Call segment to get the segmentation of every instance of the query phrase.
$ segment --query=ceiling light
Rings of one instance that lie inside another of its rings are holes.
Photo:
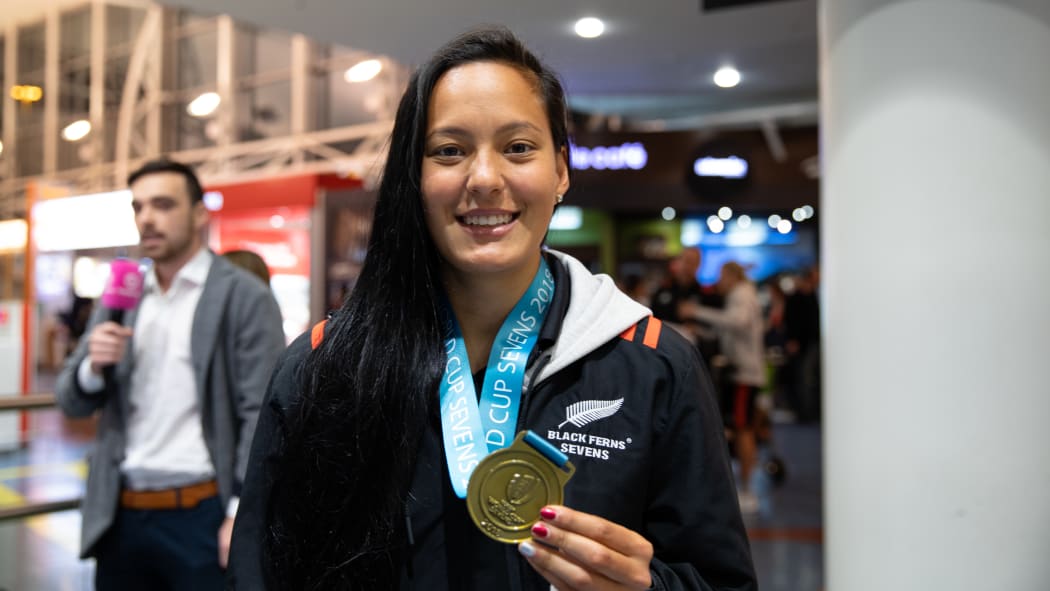
[[[732,218],[733,212],[731,208],[727,206],[722,206],[718,211],[718,217],[724,221],[727,221]]]
[[[746,229],[751,226],[752,220],[750,216],[746,215],[741,215],[737,221],[737,226],[742,229]]]
[[[206,117],[215,112],[221,102],[221,98],[217,92],[204,92],[188,104],[187,109],[187,113],[194,117]]]
[[[805,205],[800,209],[802,209],[807,219],[814,217],[815,211],[813,207],[809,205]]]
[[[795,208],[792,213],[792,218],[797,222],[802,222],[807,218],[803,209],[801,208]]]
[[[355,83],[364,82],[372,79],[382,71],[382,62],[377,59],[370,59],[359,62],[347,70],[344,75],[344,79],[350,83]]]
[[[779,233],[784,234],[788,234],[791,230],[793,226],[790,220],[782,219],[777,225],[776,229]]]
[[[768,217],[767,222],[771,229],[776,229],[778,225],[782,219],[778,214],[773,214]]]
[[[62,138],[68,141],[73,142],[81,140],[89,134],[91,130],[91,125],[89,121],[82,119],[73,122],[66,126],[61,133]]]
[[[728,88],[735,87],[740,81],[741,77],[739,71],[732,67],[726,66],[721,68],[714,74],[713,79],[716,85],[723,88]]]
[[[585,17],[577,21],[574,28],[577,35],[584,38],[595,38],[600,36],[604,31],[604,24],[600,19],[592,17]]]
[[[707,218],[707,225],[711,232],[717,234],[721,232],[725,228],[724,223],[718,216],[712,215]]]
[[[667,221],[671,221],[674,220],[677,214],[676,210],[672,207],[664,207],[661,214],[663,219]]]

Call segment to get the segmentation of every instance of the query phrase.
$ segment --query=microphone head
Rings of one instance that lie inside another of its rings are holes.
[[[111,261],[110,275],[101,298],[102,305],[111,310],[129,310],[134,309],[142,295],[144,281],[138,262],[125,258],[118,258]]]

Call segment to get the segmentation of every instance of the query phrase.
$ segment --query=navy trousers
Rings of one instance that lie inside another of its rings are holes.
[[[96,555],[96,588],[100,591],[147,590],[194,591],[222,590],[224,585],[224,573],[218,562],[218,531],[226,514],[217,495],[202,502],[192,509],[152,510],[119,509],[115,523],[100,541]]]

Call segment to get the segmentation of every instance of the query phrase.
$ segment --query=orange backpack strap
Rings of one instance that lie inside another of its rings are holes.
[[[660,320],[650,315],[621,333],[620,337],[629,341],[637,342],[637,338],[641,333],[641,343],[648,347],[655,349],[659,341],[662,324]]]
[[[325,327],[328,319],[327,318],[314,325],[311,331],[311,348],[314,349],[318,348],[323,340]]]

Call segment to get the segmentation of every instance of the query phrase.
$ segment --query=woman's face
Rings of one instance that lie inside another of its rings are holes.
[[[557,197],[569,188],[565,151],[554,147],[544,102],[530,79],[513,67],[498,62],[474,62],[450,69],[437,82],[430,100],[422,169],[422,196],[428,228],[443,259],[446,273],[461,274],[464,279],[484,275],[531,280],[539,262],[540,246],[552,216]]]

